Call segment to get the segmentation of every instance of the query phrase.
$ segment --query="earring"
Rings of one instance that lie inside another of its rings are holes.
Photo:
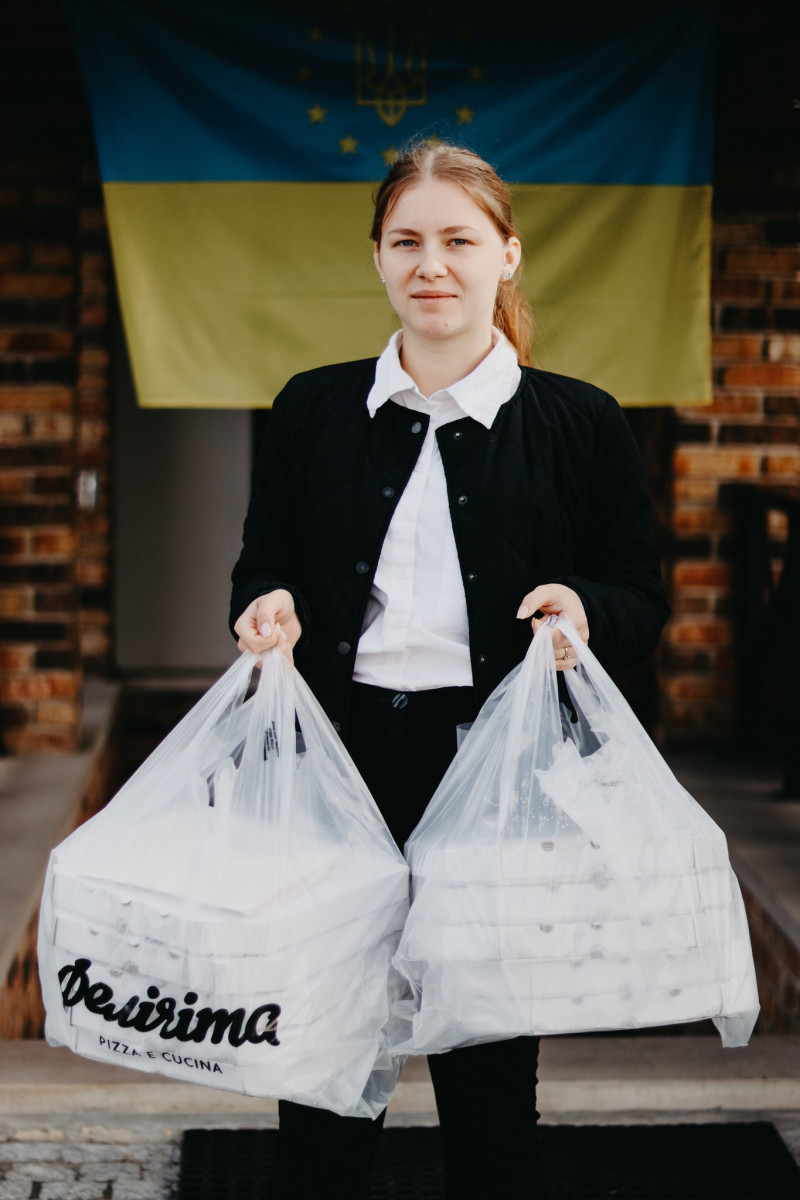
[[[509,271],[503,275],[503,281],[507,281],[511,279],[513,275],[513,272]]]
[[[380,281],[381,283],[385,283],[385,278],[382,274],[380,277]]]

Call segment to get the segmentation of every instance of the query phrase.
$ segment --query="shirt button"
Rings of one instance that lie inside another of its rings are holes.
[[[384,498],[389,499],[393,498],[395,494],[395,489],[388,486],[383,488],[381,493]]]
[[[421,432],[423,427],[421,422],[417,421],[412,424],[411,429],[411,433],[417,434]]]
[[[467,495],[463,494],[458,497],[458,504],[463,506],[467,503],[468,499]]]
[[[350,644],[345,641],[343,641],[337,644],[337,652],[341,655],[346,655],[350,653],[351,648]]]
[[[355,569],[358,574],[363,575],[369,573],[370,568],[369,564],[365,561],[359,561],[356,565]]]
[[[474,572],[469,572],[467,575],[467,581],[474,583],[477,579],[477,574]]]

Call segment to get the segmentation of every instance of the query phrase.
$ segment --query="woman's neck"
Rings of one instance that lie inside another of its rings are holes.
[[[429,341],[418,342],[404,331],[400,353],[400,360],[403,368],[412,379],[423,396],[429,397],[438,391],[444,389],[470,374],[491,351],[494,346],[490,330],[486,343],[479,348],[473,339],[468,346],[455,346],[445,341],[438,343]]]

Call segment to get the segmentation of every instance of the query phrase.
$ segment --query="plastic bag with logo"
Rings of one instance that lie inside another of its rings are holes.
[[[266,654],[255,695],[246,698],[256,656],[242,655],[103,810],[69,836],[50,856],[40,917],[39,957],[48,1041],[96,1059],[251,1094],[289,1099],[349,1115],[374,1116],[387,1104],[396,1084],[400,1061],[387,1053],[387,1030],[402,983],[391,965],[408,908],[408,869],[348,754],[306,684],[276,650]]]
[[[395,1046],[400,1053],[428,1053],[513,1036],[624,1029],[713,1018],[726,1046],[746,1045],[759,1010],[746,916],[722,831],[676,780],[610,678],[567,621],[550,619],[574,644],[580,665],[563,675],[573,711],[560,704],[550,628],[541,626],[523,663],[506,678],[487,701],[405,848],[412,875],[412,905],[395,962],[413,985],[416,1004],[407,1013],[412,1029]]]

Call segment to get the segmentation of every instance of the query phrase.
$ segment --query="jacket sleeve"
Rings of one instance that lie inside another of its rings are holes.
[[[609,395],[599,417],[589,474],[584,521],[576,545],[575,571],[551,580],[569,586],[580,595],[587,614],[591,647],[608,670],[634,665],[654,648],[670,610],[661,580],[660,556],[651,527],[651,506],[645,487],[637,445],[627,421],[617,403]]]
[[[298,401],[296,379],[291,379],[275,400],[254,466],[250,504],[244,525],[242,550],[232,573],[232,590],[229,623],[232,634],[235,622],[253,600],[277,588],[284,588],[292,594],[303,634],[295,647],[295,655],[302,653],[310,634],[310,616],[302,585],[302,561],[300,536],[292,494],[291,462],[298,423],[292,404]]]

